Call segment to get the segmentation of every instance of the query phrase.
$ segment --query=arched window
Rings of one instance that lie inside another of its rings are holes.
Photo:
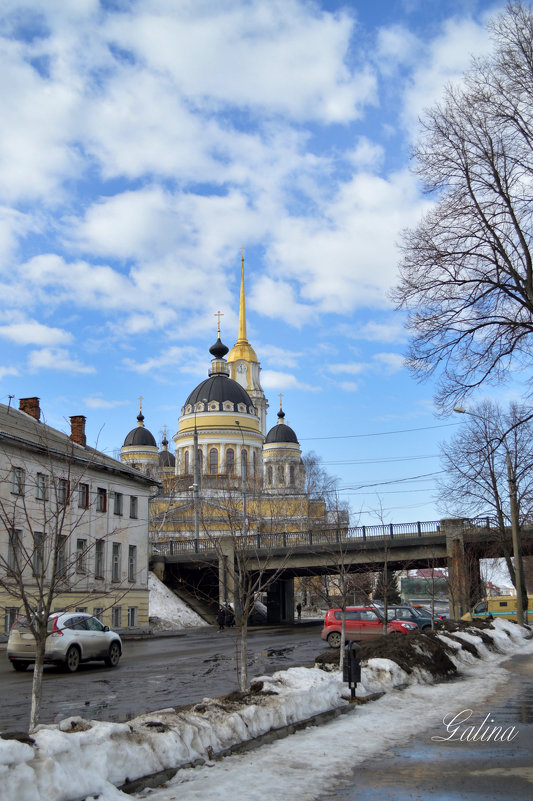
[[[234,449],[230,448],[226,450],[226,472],[229,474],[233,474],[235,470],[235,458]]]
[[[273,470],[272,465],[268,465],[267,470],[267,481],[268,485],[272,485],[273,481]]]
[[[248,462],[246,450],[242,450],[241,455],[241,466],[242,474],[243,478],[247,479],[248,470],[248,466],[247,462]]]
[[[278,484],[282,485],[285,483],[284,478],[284,469],[283,465],[278,465],[277,470]]]
[[[186,450],[184,456],[184,473],[187,474],[190,472],[189,456],[189,452],[190,451]]]
[[[295,467],[294,465],[290,465],[289,470],[289,476],[290,474],[289,481],[291,486],[294,486],[295,482]]]
[[[216,448],[212,448],[209,452],[209,473],[213,475],[218,473],[218,452]]]

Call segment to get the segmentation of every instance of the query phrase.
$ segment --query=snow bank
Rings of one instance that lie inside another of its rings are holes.
[[[0,739],[0,780],[2,788],[2,801],[74,801],[101,794],[104,799],[125,798],[115,787],[130,780],[163,770],[209,760],[232,746],[286,725],[311,718],[315,714],[347,705],[348,691],[339,674],[304,668],[292,668],[272,675],[260,677],[252,681],[252,691],[243,698],[236,695],[221,699],[209,699],[182,710],[168,709],[140,716],[127,723],[108,723],[69,718],[57,725],[41,726],[34,736],[34,746]],[[420,672],[408,674],[389,659],[370,659],[363,668],[361,684],[357,687],[359,697],[378,691],[389,692],[388,703],[394,708],[394,687],[409,685],[419,694],[427,691],[424,677]],[[481,654],[477,660],[448,635],[440,636],[455,649],[453,659],[464,666],[465,654],[479,663],[494,662],[523,646],[528,632],[507,621],[495,621],[493,636],[497,651],[485,647],[473,628],[467,635]],[[365,716],[371,717],[374,704],[365,707]],[[405,712],[405,691],[401,695]]]
[[[156,577],[154,573],[150,572],[148,581],[149,593],[149,615],[152,629],[156,628],[161,630],[178,629],[190,627],[205,626],[209,624],[192,610]]]

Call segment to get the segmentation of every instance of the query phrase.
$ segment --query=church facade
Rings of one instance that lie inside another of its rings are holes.
[[[211,362],[207,377],[191,391],[180,410],[177,432],[173,435],[174,453],[169,450],[165,435],[160,450],[151,432],[145,426],[141,409],[135,428],[127,434],[121,452],[121,460],[158,480],[164,489],[152,500],[150,526],[152,547],[157,548],[157,543],[248,536],[284,532],[306,532],[327,525],[326,505],[323,500],[310,499],[306,491],[306,477],[301,448],[294,430],[285,421],[285,414],[280,404],[277,423],[268,430],[267,423],[268,401],[261,385],[259,359],[247,339],[246,326],[244,263],[242,259],[238,339],[230,350],[221,341],[219,323],[217,340],[210,350]]]

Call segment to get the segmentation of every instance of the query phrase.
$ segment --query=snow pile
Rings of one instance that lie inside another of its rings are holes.
[[[167,630],[210,625],[192,610],[156,577],[154,573],[150,572],[148,581],[149,593],[149,616],[152,630]]]
[[[181,710],[169,709],[144,715],[122,724],[87,721],[72,717],[57,725],[41,726],[34,736],[34,746],[0,739],[0,774],[3,801],[69,801],[98,796],[103,801],[128,798],[116,788],[127,781],[169,768],[204,763],[213,766],[212,759],[232,746],[288,724],[308,719],[317,713],[348,705],[347,690],[340,674],[305,668],[292,668],[253,680],[251,691],[245,695],[236,693],[221,699],[209,699]],[[381,739],[400,736],[407,724],[418,726],[438,709],[427,693],[450,696],[449,684],[429,688],[420,672],[407,673],[389,659],[369,659],[362,671],[362,680],[357,688],[359,697],[378,691],[385,691],[386,710],[401,712],[401,726],[386,721],[379,701],[356,709],[356,716],[348,715],[349,721],[335,724],[345,728],[351,724],[351,735],[346,731],[343,736],[347,741],[351,737],[363,752],[374,714],[381,714]],[[502,656],[525,646],[524,638],[530,633],[506,621],[494,621],[496,650],[482,647],[487,631],[477,638],[473,628],[467,635],[481,656],[477,660],[455,640],[446,635],[447,644],[453,644],[453,659],[463,667],[463,676],[477,672],[478,684],[485,692],[503,670],[496,665]],[[194,770],[185,768],[174,781],[186,783],[193,774],[195,780],[204,768]],[[154,793],[153,798],[184,798],[181,783],[179,791],[167,796]],[[191,798],[219,797],[215,784],[210,796],[192,793]],[[476,661],[475,667],[464,667],[464,653]],[[283,741],[284,752],[291,751],[292,737]],[[464,679],[461,684],[461,704],[466,704]],[[400,695],[393,688],[411,683]],[[345,747],[339,748],[346,768]],[[220,797],[234,798],[233,792]],[[265,788],[275,796],[271,785]]]

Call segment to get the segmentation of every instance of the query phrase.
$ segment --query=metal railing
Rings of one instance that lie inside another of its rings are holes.
[[[263,533],[251,534],[244,538],[241,534],[232,537],[239,549],[254,551],[305,548],[343,543],[349,544],[358,541],[363,542],[370,540],[385,539],[389,540],[421,537],[424,535],[440,533],[440,521],[418,521],[409,523],[385,524],[351,527],[340,529],[318,529],[299,532]],[[187,538],[178,538],[152,543],[152,555],[172,556],[182,554],[212,552],[216,550],[218,537]],[[467,521],[472,525],[487,525],[487,519],[483,519],[482,523],[477,521]]]

